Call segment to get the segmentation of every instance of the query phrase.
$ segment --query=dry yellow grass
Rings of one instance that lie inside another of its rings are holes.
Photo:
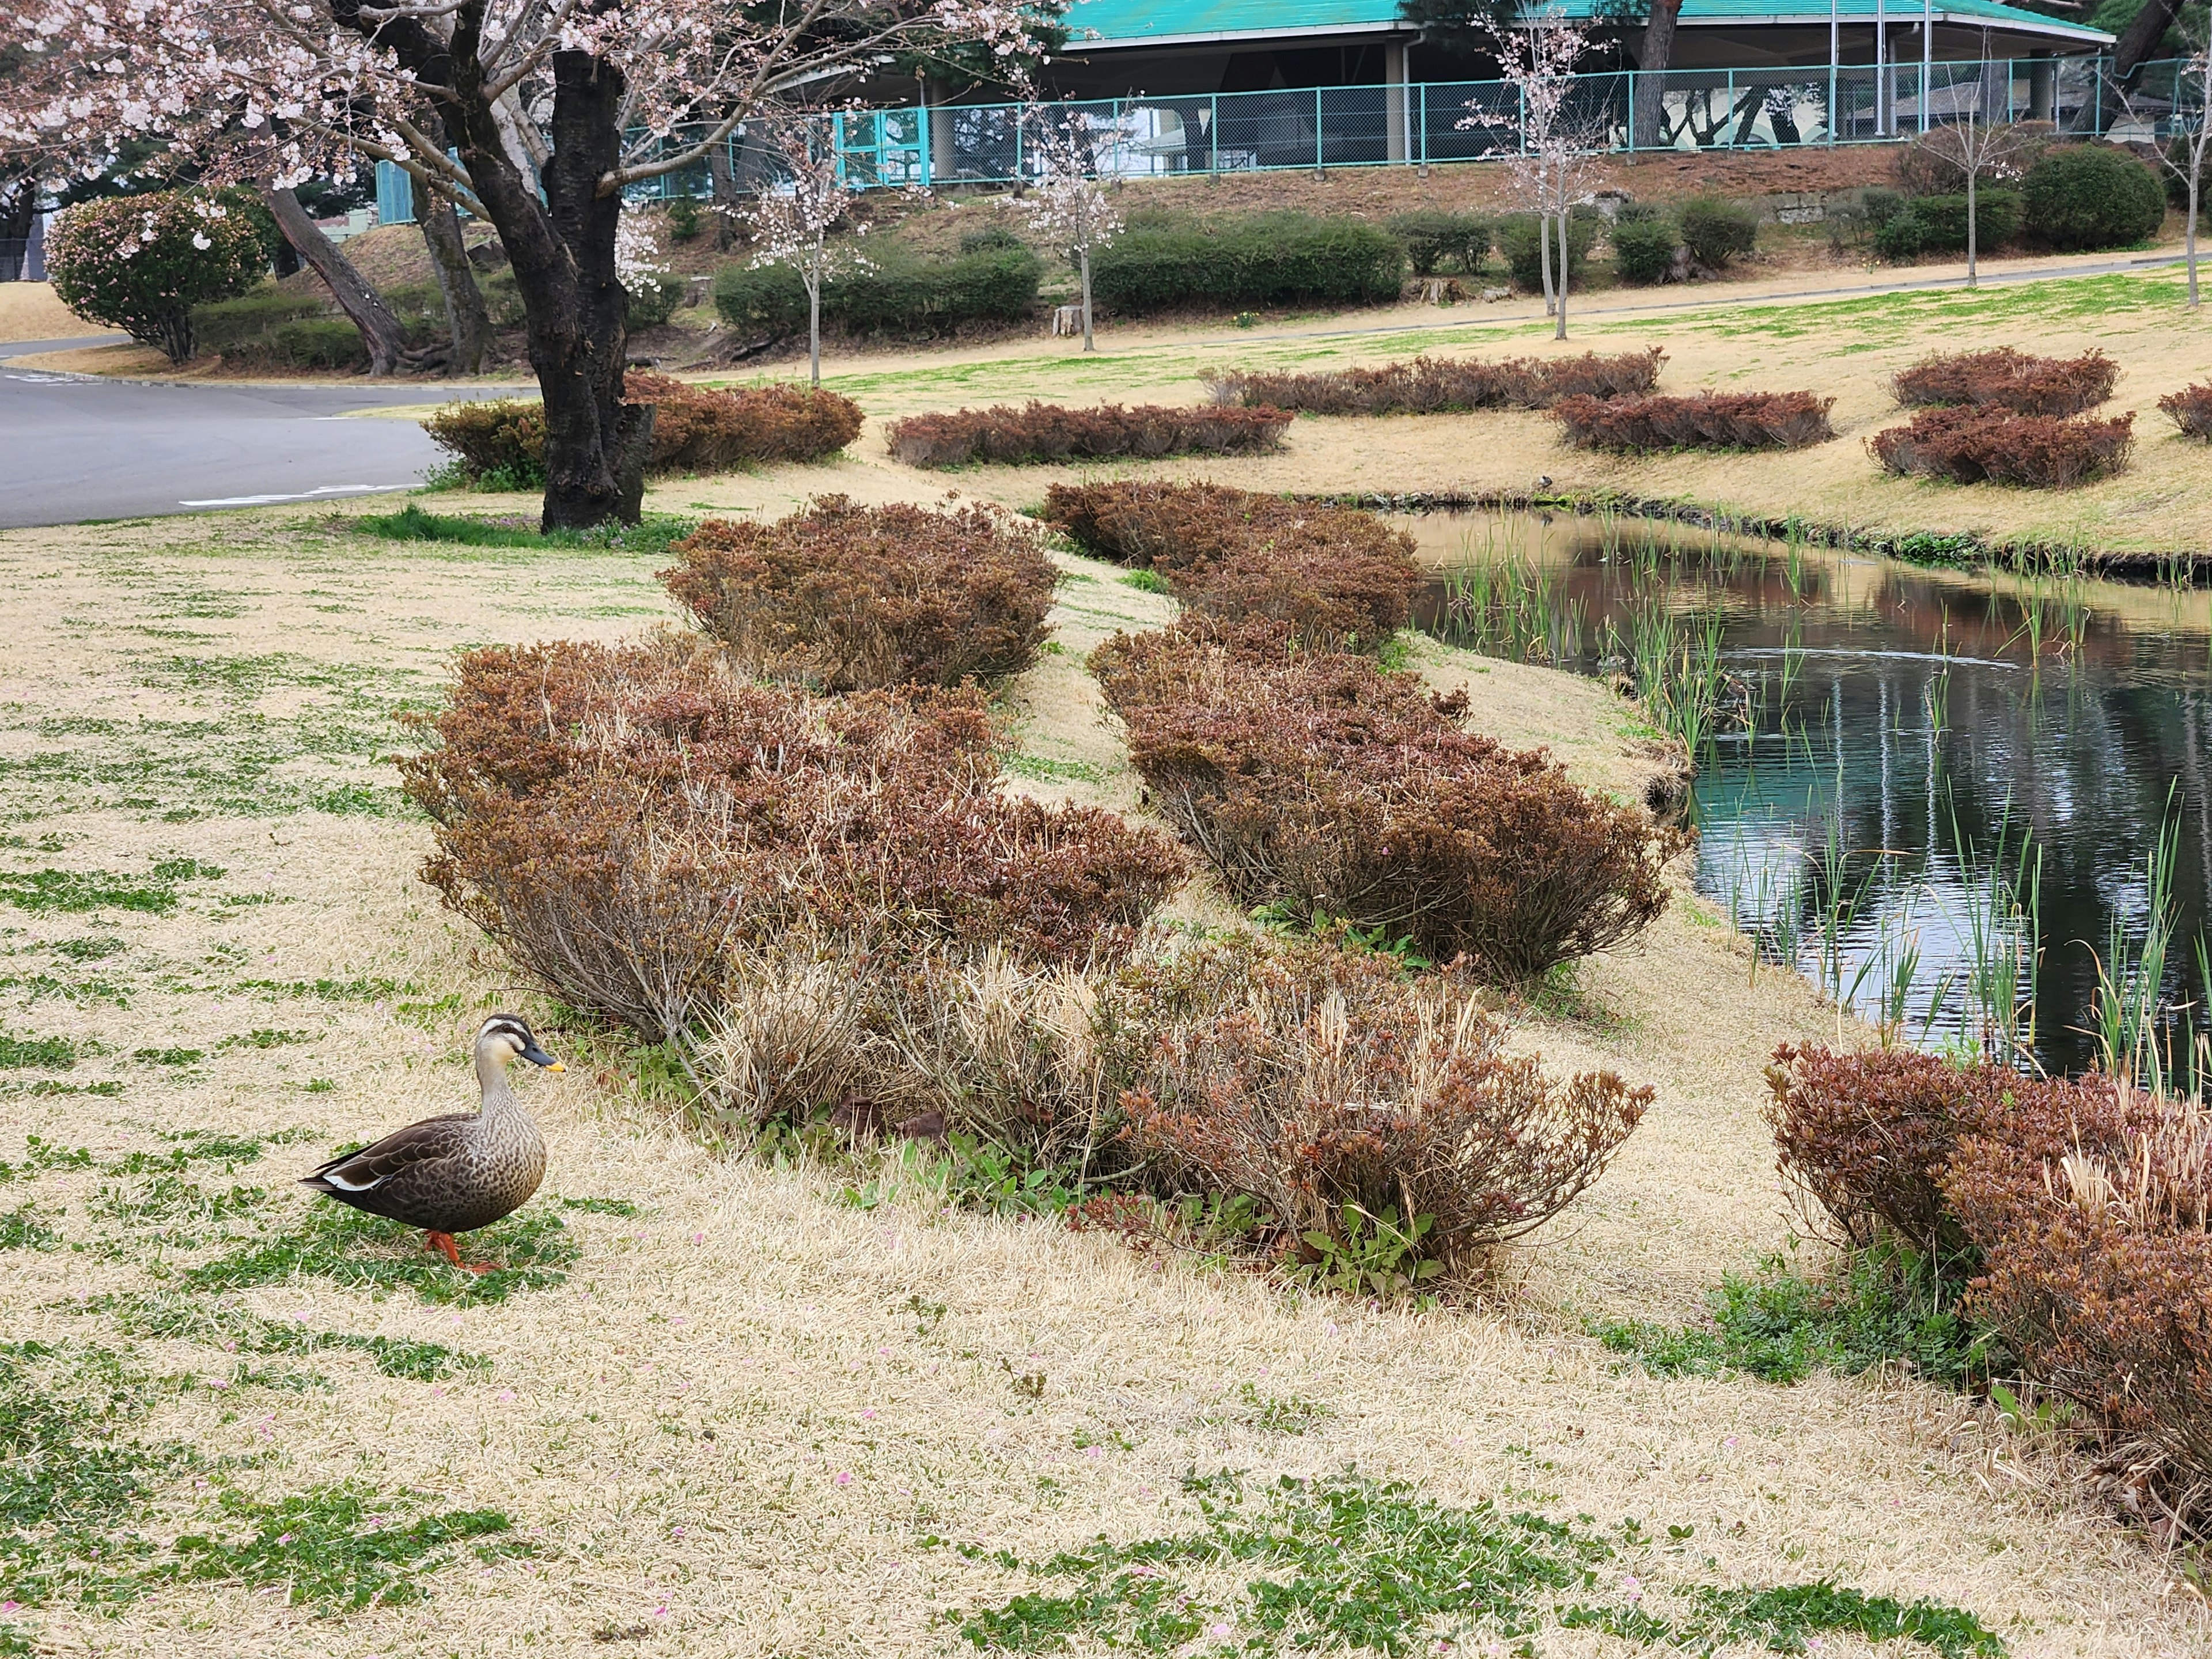
[[[1582,1332],[1587,1316],[1684,1317],[1717,1277],[1784,1243],[1790,1221],[1756,1108],[1771,1045],[1832,1029],[1803,983],[1749,964],[1705,907],[1686,896],[1639,948],[1590,964],[1577,1017],[1524,1022],[1523,1036],[1562,1064],[1607,1063],[1658,1089],[1658,1104],[1600,1187],[1514,1260],[1492,1301],[1424,1315],[1291,1298],[1247,1274],[1143,1258],[1046,1223],[839,1203],[837,1176],[717,1159],[690,1142],[586,1042],[570,1074],[525,1085],[553,1148],[547,1195],[627,1200],[636,1215],[567,1212],[583,1253],[564,1285],[462,1311],[301,1279],[243,1293],[268,1318],[446,1344],[493,1363],[444,1383],[396,1380],[343,1353],[306,1356],[328,1392],[187,1382],[165,1390],[137,1432],[195,1446],[239,1489],[271,1498],[341,1480],[507,1512],[534,1554],[434,1575],[427,1602],[332,1616],[222,1584],[164,1590],[107,1614],[58,1605],[31,1614],[43,1651],[175,1656],[865,1655],[945,1653],[961,1644],[941,1616],[1042,1586],[928,1539],[1039,1554],[1100,1534],[1131,1540],[1186,1528],[1185,1470],[1392,1475],[1438,1500],[1695,1527],[1693,1547],[1633,1570],[1721,1584],[1837,1582],[1972,1609],[2022,1656],[2169,1656],[2207,1649],[2204,1612],[2153,1551],[2071,1497],[2059,1458],[1935,1389],[1887,1380],[1664,1381],[1620,1367]],[[119,1096],[32,1094],[15,1073],[0,1158],[21,1163],[28,1134],[112,1158],[184,1129],[314,1132],[236,1176],[274,1188],[264,1220],[286,1225],[311,1203],[283,1179],[330,1146],[470,1102],[465,1044],[485,1010],[536,1001],[413,878],[427,838],[418,822],[303,809],[318,791],[385,782],[360,740],[397,698],[428,696],[454,647],[486,640],[617,636],[671,615],[642,558],[382,544],[279,512],[0,535],[9,623],[0,653],[10,867],[137,872],[181,854],[217,866],[170,915],[0,914],[11,972],[78,981],[76,1001],[20,981],[8,994],[7,1029],[107,1045],[58,1081],[120,1080]],[[225,1380],[232,1358],[206,1346],[128,1339],[74,1297],[149,1288],[185,1261],[90,1206],[112,1172],[62,1170],[10,1188],[78,1249],[0,1251],[10,1338],[102,1344],[153,1374]],[[1036,786],[1130,805],[1133,788],[1075,665],[1097,637],[1165,614],[1106,567],[1070,560],[1056,653],[1012,692]],[[1422,647],[1423,672],[1468,685],[1480,723],[1518,740],[1549,740],[1590,783],[1630,790],[1646,768],[1620,707],[1583,682]],[[686,488],[772,507],[830,480],[890,489],[898,474],[859,464]],[[1325,1411],[1302,1435],[1267,1431],[1243,1402],[1246,1386]],[[155,1540],[206,1522],[187,1486],[145,1523]],[[1625,1639],[1552,1631],[1545,1654],[1623,1654]],[[392,980],[389,993],[287,995],[256,985]],[[52,948],[65,939],[113,939],[122,950],[80,971]],[[130,1057],[171,1044],[209,1051],[189,1069]],[[221,1039],[273,1027],[307,1039],[265,1050]],[[94,969],[130,1006],[87,996]]]
[[[105,331],[103,325],[89,323],[74,314],[56,297],[51,283],[19,282],[0,284],[0,343],[70,338]]]

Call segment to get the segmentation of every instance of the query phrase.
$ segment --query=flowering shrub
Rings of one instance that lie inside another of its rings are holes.
[[[1100,997],[1097,1023],[1113,1075],[1122,1083],[1123,1139],[1174,1188],[1249,1198],[1285,1231],[1285,1246],[1308,1261],[1349,1258],[1370,1277],[1420,1278],[1419,1262],[1451,1263],[1538,1226],[1589,1187],[1638,1123],[1654,1095],[1605,1072],[1553,1081],[1535,1056],[1507,1054],[1504,1025],[1483,1012],[1471,987],[1444,975],[1409,981],[1385,954],[1240,935],[1146,954],[1117,972]]]
[[[1018,464],[1127,456],[1148,459],[1181,453],[1250,453],[1277,450],[1292,416],[1279,410],[1109,404],[1096,408],[1073,409],[1033,401],[1024,407],[1006,406],[912,416],[890,423],[885,434],[892,453],[902,462],[915,466],[955,467],[973,461]]]
[[[193,306],[240,295],[256,284],[269,264],[262,227],[245,210],[200,191],[165,191],[79,204],[58,216],[46,243],[46,260],[57,296],[81,317],[116,327],[164,350],[173,362],[183,363],[194,355]]]
[[[1218,486],[1129,483],[1048,487],[1044,516],[1091,553],[1159,571],[1171,593],[1194,611],[1227,623],[1257,619],[1284,624],[1310,647],[1372,651],[1407,623],[1420,578],[1410,539],[1364,511],[1308,505]]]
[[[2212,1119],[2202,1105],[2158,1099],[2100,1078],[2072,1088],[2063,1099],[2033,1100],[1961,1144],[1944,1182],[1947,1194],[1985,1265],[1967,1300],[1970,1312],[2000,1330],[2034,1376],[2094,1410],[2122,1439],[2119,1460],[2131,1475],[2130,1499],[2140,1504],[2143,1489],[2165,1499],[2166,1528],[2190,1528],[2205,1520],[2212,1490]]]
[[[1643,352],[1552,359],[1518,358],[1487,362],[1427,357],[1374,368],[1304,374],[1236,371],[1206,377],[1215,399],[1222,404],[1259,406],[1327,415],[1455,412],[1494,408],[1542,409],[1571,394],[1609,398],[1651,390],[1666,354],[1656,347]]]
[[[1252,623],[1230,628],[1202,621],[1141,636],[1115,635],[1091,658],[1109,707],[1127,725],[1130,755],[1160,811],[1245,904],[1275,903],[1411,941],[1435,961],[1465,957],[1486,975],[1512,984],[1538,978],[1555,964],[1614,945],[1642,931],[1666,906],[1662,866],[1680,843],[1639,811],[1579,790],[1543,753],[1515,751],[1461,728],[1465,696],[1437,701],[1414,675],[1387,673],[1363,656],[1297,650],[1287,631]]]
[[[1984,481],[2035,488],[2069,488],[2124,471],[2131,447],[2132,412],[2108,420],[2016,414],[2002,409],[1937,408],[1921,410],[1908,424],[1885,429],[1869,441],[1870,448],[1887,471],[1901,476],[1921,475],[1967,483]]]
[[[799,679],[834,693],[908,683],[955,686],[966,678],[996,679],[1023,671],[1035,659],[1059,574],[1031,532],[986,505],[935,512],[905,504],[866,508],[842,496],[830,496],[774,524],[710,520],[672,550],[682,561],[660,578],[702,627],[726,645],[740,672]]]
[[[2009,410],[2024,414],[2071,416],[2110,398],[2119,374],[2119,366],[2098,349],[2070,360],[2039,357],[2003,346],[1985,351],[1935,355],[1897,374],[1892,382],[1898,402],[1907,406],[1960,405]]]
[[[619,648],[569,642],[470,653],[447,708],[422,723],[432,744],[401,763],[407,791],[434,818],[435,849],[423,872],[450,907],[480,926],[556,996],[661,1039],[690,1029],[714,1001],[735,949],[817,934],[892,958],[943,942],[1000,946],[1029,960],[1079,960],[1113,950],[1182,877],[1185,863],[1166,838],[1095,809],[1054,808],[1001,793],[989,716],[980,693],[915,690],[831,699],[737,679],[712,654],[662,639]]]
[[[1836,435],[1827,416],[1834,399],[1803,392],[1779,393],[1705,393],[1686,397],[1651,395],[1603,400],[1587,395],[1559,399],[1550,410],[1574,446],[1632,453],[1686,448],[1758,450],[1796,449],[1827,441]]]
[[[657,410],[647,471],[656,473],[716,471],[767,462],[817,460],[845,448],[859,434],[863,418],[859,405],[835,392],[781,385],[722,390],[697,386],[656,374],[633,370],[625,377],[626,397],[632,402],[653,402]],[[453,455],[469,480],[497,488],[534,489],[544,483],[545,427],[541,403],[501,398],[447,404],[421,422],[431,437]]]
[[[2212,441],[2212,383],[2197,383],[2160,398],[2159,408],[2172,418],[2185,435]]]

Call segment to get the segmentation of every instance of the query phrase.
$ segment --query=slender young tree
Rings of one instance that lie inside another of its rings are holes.
[[[812,0],[733,6],[726,0],[139,0],[93,6],[78,0],[24,0],[0,10],[0,48],[38,56],[40,73],[0,84],[0,145],[22,133],[76,129],[114,149],[127,136],[158,135],[172,161],[210,179],[263,179],[284,186],[318,174],[352,177],[368,161],[388,159],[495,228],[508,256],[526,318],[527,351],[544,400],[548,483],[542,520],[548,528],[636,517],[650,437],[652,408],[624,402],[625,301],[614,249],[625,188],[696,164],[744,121],[801,84],[814,85],[904,50],[975,40],[1012,54],[1026,20],[1008,0]],[[58,77],[65,83],[44,98],[13,93]],[[433,112],[455,155],[432,136],[424,117]]]
[[[1965,120],[1933,128],[1922,143],[1927,152],[1963,175],[1966,205],[1967,288],[1978,286],[1978,181],[1986,174],[2002,174],[2023,152],[2028,142],[2015,126],[1984,122],[1978,113]]]
[[[798,274],[808,298],[810,386],[819,387],[821,297],[824,281],[842,269],[857,268],[865,263],[855,249],[831,244],[829,234],[848,212],[857,193],[847,186],[838,157],[828,141],[827,123],[794,115],[780,122],[774,142],[789,175],[789,188],[763,187],[744,213],[755,234],[755,267],[783,264]],[[855,226],[855,235],[864,234],[865,226]]]
[[[2185,185],[2187,217],[2185,230],[2188,308],[2200,310],[2198,222],[2203,204],[2203,175],[2208,150],[2212,150],[2212,15],[2195,25],[2202,38],[2192,40],[2190,56],[2177,67],[2169,122],[2170,141],[2157,150],[2160,167]],[[2131,118],[2148,119],[2139,106],[2139,94],[2130,92],[2124,95]]]
[[[1091,264],[1093,253],[1108,244],[1122,227],[1103,184],[1094,175],[1094,149],[1073,117],[1056,121],[1042,108],[1032,108],[1024,124],[1036,134],[1034,151],[1039,167],[1028,202],[1030,223],[1066,250],[1079,276],[1082,299],[1083,351],[1095,351]]]
[[[1589,40],[1555,3],[1523,14],[1512,27],[1500,27],[1492,33],[1504,82],[1517,94],[1516,110],[1507,114],[1471,101],[1460,126],[1513,126],[1520,132],[1519,148],[1505,158],[1511,195],[1536,214],[1548,309],[1555,319],[1555,338],[1567,338],[1571,210],[1589,198],[1589,180],[1596,154],[1606,148],[1601,114],[1575,109],[1573,97],[1579,77],[1577,65],[1591,46]]]

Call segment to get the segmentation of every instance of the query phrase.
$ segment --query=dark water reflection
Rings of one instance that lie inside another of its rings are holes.
[[[1745,700],[1746,724],[1719,734],[1701,760],[1694,809],[1701,836],[1697,884],[1776,956],[1793,960],[1872,1017],[1889,1005],[1908,1037],[1936,1044],[1984,1035],[1972,1009],[1976,928],[1990,929],[1985,901],[1992,863],[2040,873],[2034,949],[2020,949],[2019,1002],[2033,1005],[2033,1052],[2051,1069],[2078,1070],[2091,1061],[2099,969],[2115,929],[2138,947],[2152,910],[2149,871],[2162,822],[2175,826],[2172,907],[2179,934],[2160,990],[2182,1022],[2206,999],[2195,954],[2212,913],[2212,605],[2206,595],[2090,581],[1960,576],[1881,560],[1683,533],[1652,550],[1650,526],[1435,515],[1404,521],[1437,565],[1510,569],[1523,586],[1515,640],[1494,624],[1482,648],[1550,659],[1589,673],[1617,670],[1639,612],[1671,611],[1687,636],[1717,617],[1721,665]],[[1820,920],[1839,909],[1831,950]]]

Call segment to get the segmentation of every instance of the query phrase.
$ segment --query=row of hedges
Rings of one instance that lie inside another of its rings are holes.
[[[2103,1074],[2075,1080],[2032,1079],[1991,1062],[1960,1068],[1927,1054],[1778,1050],[1770,1110],[1784,1170],[1812,1194],[1849,1238],[1863,1244],[1893,1233],[1965,1292],[1966,1315],[1997,1335],[2032,1378],[2097,1414],[2136,1486],[2164,1500],[2174,1524],[2191,1530],[2207,1520],[2212,1470],[2212,1235],[2205,1225],[2212,1185],[2203,1107],[2151,1096]]]
[[[1147,405],[1073,409],[1033,401],[1028,404],[917,415],[890,422],[885,432],[890,451],[901,462],[915,466],[956,467],[975,461],[1013,464],[1056,463],[1073,459],[1156,458],[1183,453],[1257,453],[1278,450],[1292,415],[1274,408],[1218,408]]]
[[[1103,811],[1043,805],[1004,791],[999,735],[980,690],[910,683],[1014,671],[1033,658],[1054,573],[1030,531],[988,509],[868,508],[828,500],[777,524],[702,526],[665,580],[724,647],[672,636],[626,647],[569,644],[476,652],[404,775],[436,837],[426,878],[566,1005],[675,1042],[706,1088],[697,1110],[717,1133],[750,1135],[837,1110],[849,1129],[925,1121],[962,1151],[987,1141],[1036,1177],[1108,1188],[1085,1212],[1119,1227],[1147,1200],[1199,1196],[1243,1218],[1243,1244],[1374,1295],[1539,1224],[1595,1180],[1651,1099],[1607,1073],[1553,1079],[1482,1009],[1476,971],[1515,977],[1633,930],[1663,902],[1656,863],[1670,848],[1636,815],[1574,790],[1555,767],[1458,731],[1460,712],[1360,656],[1299,649],[1294,628],[1236,597],[1238,581],[1314,613],[1346,597],[1298,586],[1361,546],[1410,564],[1401,540],[1368,514],[1321,514],[1202,491],[1164,515],[1093,501],[1097,532],[1153,542],[1161,563],[1243,620],[1217,625],[1202,608],[1171,635],[1117,641],[1121,706],[1135,710],[1134,653],[1214,649],[1203,628],[1255,641],[1230,677],[1276,666],[1234,702],[1192,709],[1270,807],[1237,834],[1308,886],[1323,879],[1318,842],[1335,842],[1379,903],[1392,884],[1418,898],[1419,938],[1474,946],[1459,967],[1415,977],[1394,956],[1310,938],[1146,930],[1142,923],[1188,868],[1171,841]],[[1169,708],[1149,703],[1143,766],[1162,765]],[[848,696],[757,678],[763,666],[827,688],[871,685]],[[1297,773],[1316,793],[1290,815]],[[1381,1227],[1401,1248],[1372,1253]]]
[[[994,240],[949,259],[927,259],[890,244],[870,248],[867,264],[833,273],[822,284],[821,309],[823,323],[855,335],[940,336],[968,325],[1014,322],[1026,319],[1034,312],[1043,266],[1037,256],[1019,244]],[[715,278],[713,298],[721,321],[745,334],[787,337],[807,331],[810,304],[801,277],[787,265],[726,266]]]
[[[1579,395],[1611,398],[1651,390],[1666,355],[1656,346],[1641,352],[1556,359],[1514,358],[1493,362],[1425,357],[1375,368],[1299,374],[1234,371],[1207,374],[1206,384],[1216,402],[1328,415],[1459,412],[1495,408],[1544,409],[1562,398]]]
[[[2157,234],[2166,210],[2166,191],[2155,172],[2123,149],[2105,143],[2070,143],[2045,147],[2023,169],[1978,181],[1973,200],[1974,245],[1984,252],[2020,239],[2062,252],[2132,246]],[[1916,147],[1907,158],[1905,177],[1918,187],[1909,197],[1888,191],[1869,191],[1863,209],[1878,252],[1892,260],[1907,261],[1928,253],[1963,252],[1967,246],[1968,202],[1959,167]]]
[[[1834,399],[1800,392],[1780,393],[1704,393],[1686,397],[1653,395],[1604,399],[1586,396],[1563,398],[1550,411],[1575,446],[1634,454],[1688,448],[1753,451],[1799,449],[1835,437],[1828,416]]]
[[[629,401],[654,403],[656,416],[647,471],[657,474],[720,471],[751,465],[817,460],[844,450],[859,434],[864,416],[857,404],[834,392],[781,384],[723,390],[699,386],[647,371],[631,370],[624,380]],[[537,489],[544,484],[545,434],[543,404],[534,400],[496,399],[450,404],[421,422],[431,437],[451,454],[465,481],[478,487],[515,489]]]

